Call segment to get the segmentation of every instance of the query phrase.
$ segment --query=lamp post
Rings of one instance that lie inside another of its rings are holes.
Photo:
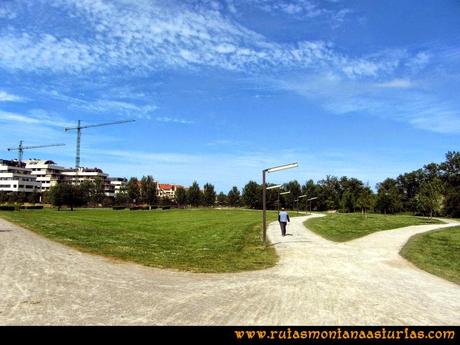
[[[305,195],[300,195],[297,200],[298,204],[297,205],[297,213],[299,213],[299,203],[300,199],[307,197],[306,193]]]
[[[281,184],[272,186],[266,188],[267,190],[278,189],[278,194],[277,205],[278,211],[279,213],[280,204],[279,206],[280,200],[280,188],[283,186]]]
[[[310,216],[311,214],[311,201],[317,199],[318,199],[318,197],[314,197],[307,200],[308,202],[309,200],[310,206]]]
[[[292,164],[288,164],[280,166],[270,168],[262,170],[262,184],[263,192],[262,190],[263,204],[263,242],[266,243],[266,188],[267,190],[266,183],[266,174],[269,173],[285,170],[298,167],[298,163],[290,163]]]
[[[287,192],[279,193],[278,200],[279,204],[280,203],[279,196],[282,195],[287,195],[291,193],[290,191],[285,191]],[[278,208],[278,213],[279,211],[279,206]]]

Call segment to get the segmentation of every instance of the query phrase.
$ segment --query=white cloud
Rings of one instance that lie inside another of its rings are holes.
[[[0,89],[0,102],[20,102],[26,100],[23,97],[11,94],[5,91],[1,91]]]
[[[159,108],[155,105],[139,105],[123,101],[113,100],[98,100],[93,102],[89,101],[82,101],[81,103],[77,103],[76,107],[86,110],[90,112],[109,113],[122,114],[120,115],[133,116],[139,118],[150,119],[152,113]]]
[[[311,1],[307,0],[279,0],[275,1],[269,0],[253,0],[249,3],[267,12],[275,14],[278,13],[283,13],[301,18],[312,18],[317,17],[321,15],[329,13],[329,11],[319,7]]]
[[[438,133],[453,134],[460,134],[460,113],[454,102],[442,102],[437,96],[418,90],[412,89],[408,81],[398,79],[377,85],[375,83],[345,79],[333,74],[325,74],[323,75],[311,75],[304,78],[295,78],[291,80],[277,81],[272,80],[271,83],[277,84],[279,88],[295,92],[319,104],[327,111],[331,113],[343,115],[351,113],[360,113],[364,116],[374,116],[395,121],[403,122],[417,128]]]
[[[67,38],[59,39],[52,35],[48,34],[41,34],[37,35],[25,33],[10,33],[0,37],[0,67],[6,69],[30,71],[43,70],[50,70],[56,72],[70,72],[77,73],[90,68],[94,68],[95,64],[98,59],[97,52],[86,44],[75,41]]]
[[[50,116],[45,112],[41,110],[32,110],[30,115],[28,115],[2,111],[0,109],[0,121],[5,122],[15,122],[27,124],[34,124],[53,127],[65,127],[72,126],[73,124],[63,119],[56,116]]]
[[[24,33],[20,30],[8,29],[0,37],[0,68],[29,71],[45,71],[79,73],[91,71],[107,71],[113,68],[127,68],[135,72],[181,68],[209,67],[249,72],[274,71],[284,68],[309,69],[333,69],[352,77],[375,76],[390,72],[398,63],[384,55],[366,58],[352,58],[337,52],[328,42],[316,41],[307,41],[285,44],[271,41],[256,32],[249,30],[219,11],[220,6],[212,6],[208,2],[206,6],[191,7],[184,3],[133,1],[120,0],[111,2],[100,0],[43,0],[43,4],[51,4],[75,20],[79,19],[86,28],[87,35],[70,38],[59,34],[59,27],[53,35],[46,32]],[[309,1],[292,2],[294,1],[268,2],[262,0],[261,4],[292,13],[299,12],[312,16],[322,11]],[[348,12],[344,10],[338,18],[343,18]]]
[[[427,66],[431,59],[431,55],[427,52],[418,52],[414,57],[410,58],[406,64],[408,67],[415,71],[418,71],[422,69]]]
[[[412,81],[405,79],[394,79],[386,82],[380,83],[375,84],[375,86],[383,88],[399,88],[404,89],[413,87],[414,85]]]
[[[155,120],[159,122],[171,123],[186,124],[192,124],[195,122],[187,120],[178,118],[166,117],[156,117]]]

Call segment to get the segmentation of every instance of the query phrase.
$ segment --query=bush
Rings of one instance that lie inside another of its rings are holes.
[[[38,209],[42,209],[45,207],[42,205],[35,205],[37,206],[32,205],[28,206],[23,205],[19,208],[24,209],[33,210]]]
[[[114,210],[123,210],[127,208],[124,206],[115,206],[111,208]]]
[[[134,206],[129,208],[131,209],[129,210],[148,210],[150,209],[149,206]]]
[[[15,206],[4,205],[0,205],[0,211],[13,211],[15,210]]]
[[[165,210],[171,209],[171,206],[163,206],[162,209]]]

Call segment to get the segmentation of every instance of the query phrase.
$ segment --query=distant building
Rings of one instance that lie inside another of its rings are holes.
[[[63,180],[62,172],[65,171],[63,167],[56,165],[56,163],[50,160],[42,160],[33,159],[24,161],[26,168],[32,170],[31,174],[36,177],[36,181],[41,184],[40,191],[41,192],[49,191],[51,187],[57,184]]]
[[[110,183],[108,174],[103,172],[103,170],[98,168],[87,168],[81,167],[77,169],[73,168],[69,169],[65,169],[62,171],[63,181],[69,183],[75,184],[79,184],[85,181],[95,182],[97,179],[101,179],[104,184],[104,192],[106,196],[114,196],[115,186]]]
[[[107,191],[106,190],[106,195],[110,197],[115,197],[115,195],[119,193],[124,187],[126,187],[128,180],[125,178],[114,177],[110,177],[107,179],[109,183],[109,187]]]
[[[157,196],[161,198],[167,198],[171,200],[174,200],[176,196],[176,190],[182,186],[170,184],[157,184]]]
[[[77,169],[73,168],[67,169],[64,169],[62,172],[63,179],[65,182],[69,182],[73,184],[78,184],[85,181],[92,181],[94,182],[97,178],[101,178],[103,181],[107,181],[108,175],[98,168],[85,168],[81,167]]]
[[[26,168],[26,164],[22,162],[20,163],[16,160],[4,160],[0,159],[0,191],[9,192],[29,193],[41,191],[41,183],[37,181],[37,177],[33,175],[31,169]]]
[[[36,192],[40,193],[49,191],[50,188],[62,182],[66,183],[77,184],[87,181],[94,182],[100,178],[104,185],[104,192],[107,197],[114,197],[123,187],[127,185],[127,178],[111,177],[98,168],[65,168],[56,164],[53,160],[28,159],[20,163],[16,160],[6,160],[0,159],[0,191],[13,192]],[[165,192],[169,195],[172,193]]]

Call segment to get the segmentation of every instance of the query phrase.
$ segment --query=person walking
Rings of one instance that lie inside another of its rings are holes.
[[[281,233],[283,237],[286,235],[286,227],[288,222],[290,222],[290,219],[288,213],[284,210],[286,209],[282,208],[278,216],[278,220],[280,224],[281,229]]]

